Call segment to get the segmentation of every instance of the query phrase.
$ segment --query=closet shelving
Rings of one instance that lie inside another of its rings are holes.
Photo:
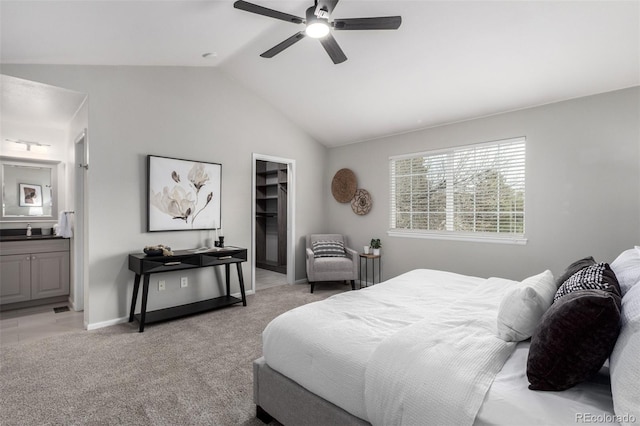
[[[286,273],[286,262],[287,254],[286,250],[287,238],[287,165],[283,164],[264,161],[258,161],[256,167],[256,267],[283,273]]]

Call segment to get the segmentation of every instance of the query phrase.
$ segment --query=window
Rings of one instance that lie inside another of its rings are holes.
[[[390,221],[390,235],[432,238],[459,239],[517,243],[524,243],[525,217],[525,137],[442,150],[390,157],[391,210]]]

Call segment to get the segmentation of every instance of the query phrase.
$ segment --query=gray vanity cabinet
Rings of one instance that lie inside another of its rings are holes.
[[[0,302],[1,304],[27,301],[31,299],[31,262],[29,254],[19,254],[17,255],[6,255],[0,256]]]
[[[59,296],[68,295],[70,286],[70,272],[69,239],[50,239],[47,240],[13,241],[3,243],[0,249],[0,304],[13,303]]]

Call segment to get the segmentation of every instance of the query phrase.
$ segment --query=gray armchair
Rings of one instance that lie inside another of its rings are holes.
[[[306,263],[307,277],[311,287],[310,292],[313,293],[315,283],[322,281],[338,281],[347,280],[351,282],[352,289],[355,290],[355,280],[358,279],[358,253],[354,250],[347,247],[346,237],[340,234],[312,234],[307,237],[306,248]],[[333,241],[342,242],[344,248],[345,256],[316,257],[313,248],[314,243],[319,241]]]

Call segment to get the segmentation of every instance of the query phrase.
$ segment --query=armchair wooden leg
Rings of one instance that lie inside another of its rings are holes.
[[[355,280],[351,280],[351,284],[352,290],[355,290]]]
[[[313,293],[314,291],[314,287],[315,283],[314,282],[310,282],[310,293]]]

